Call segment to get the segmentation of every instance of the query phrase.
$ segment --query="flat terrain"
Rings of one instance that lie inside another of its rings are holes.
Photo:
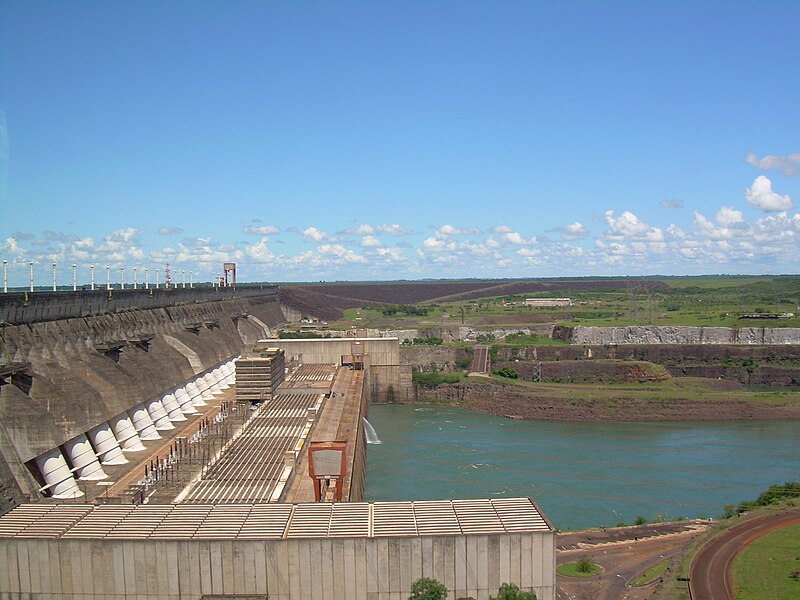
[[[358,325],[364,327],[406,327],[431,328],[464,325],[483,327],[550,323],[566,325],[683,325],[736,327],[747,326],[798,327],[800,319],[739,319],[741,313],[797,313],[800,294],[800,276],[721,276],[708,277],[592,278],[513,280],[459,280],[313,284],[284,284],[279,288],[279,299],[307,315],[330,321],[333,328],[347,329],[358,319]],[[524,306],[525,298],[571,298],[572,306],[547,308]],[[381,309],[387,305],[416,306],[425,310],[410,314],[385,314]]]

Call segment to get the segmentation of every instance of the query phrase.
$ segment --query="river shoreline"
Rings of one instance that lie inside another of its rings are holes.
[[[735,387],[724,381],[673,380],[669,388],[657,385],[627,386],[611,386],[529,385],[511,384],[491,379],[476,381],[472,378],[463,383],[428,386],[418,390],[418,398],[413,403],[458,406],[477,412],[518,419],[588,422],[679,422],[733,420],[800,420],[800,392],[752,392]]]

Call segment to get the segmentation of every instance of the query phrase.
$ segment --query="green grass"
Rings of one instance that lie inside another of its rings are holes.
[[[578,570],[578,561],[566,563],[557,566],[557,573],[564,576],[580,578],[585,578],[597,575],[604,571],[603,567],[593,562],[589,569],[585,571]]]
[[[580,402],[590,400],[601,400],[605,402],[618,400],[641,401],[649,403],[656,401],[667,401],[678,398],[691,401],[718,402],[741,400],[766,404],[800,403],[800,389],[790,388],[780,393],[770,392],[755,392],[744,389],[720,390],[717,381],[701,378],[681,377],[659,382],[606,384],[580,384],[542,383],[523,380],[495,379],[506,384],[534,388],[543,395],[553,398],[560,398]]]
[[[733,564],[733,575],[736,598],[742,600],[754,600],[767,598],[777,600],[795,598],[800,598],[800,579],[794,579],[789,575],[796,570],[800,570],[800,523],[782,528],[757,539],[737,556]]]
[[[663,560],[632,580],[631,585],[638,587],[647,585],[663,575],[669,567],[670,561],[668,560]]]

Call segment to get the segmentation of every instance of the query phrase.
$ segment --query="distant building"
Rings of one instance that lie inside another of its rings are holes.
[[[738,319],[774,319],[785,320],[793,318],[795,316],[794,313],[766,313],[761,312],[757,313],[745,313],[740,315]]]
[[[246,401],[255,402],[270,399],[277,388],[284,381],[285,371],[285,358],[283,350],[273,347],[256,349],[248,355],[236,360],[236,400],[242,402]]]
[[[574,302],[569,298],[531,298],[524,300],[523,305],[537,307],[557,307],[572,306]]]

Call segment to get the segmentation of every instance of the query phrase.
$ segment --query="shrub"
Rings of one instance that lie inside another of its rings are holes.
[[[521,591],[516,584],[503,583],[500,588],[497,596],[490,596],[490,600],[537,600],[536,594],[532,591],[528,592]]]
[[[493,370],[493,374],[506,378],[513,379],[517,379],[519,376],[518,372],[514,369],[507,367],[503,367],[498,369]]]
[[[429,578],[421,578],[412,583],[411,589],[411,594],[407,600],[446,600],[448,592],[445,586],[437,580]]]
[[[642,525],[646,523],[646,519],[642,516],[637,516],[634,523],[636,525]]]

